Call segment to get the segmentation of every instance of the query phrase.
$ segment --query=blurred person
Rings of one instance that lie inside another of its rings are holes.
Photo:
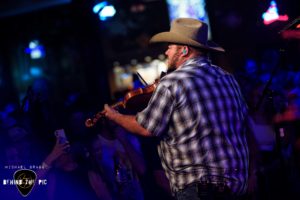
[[[275,150],[276,142],[276,136],[273,122],[273,118],[276,112],[275,109],[273,99],[272,97],[268,96],[261,100],[261,105],[258,106],[257,103],[260,100],[263,88],[260,84],[256,84],[252,89],[252,91],[248,91],[248,95],[249,105],[252,109],[248,110],[251,117],[249,119],[250,125],[254,131],[253,130],[257,143],[258,141],[259,150],[263,152],[272,152]]]
[[[170,200],[174,199],[174,198],[171,193],[170,185],[169,181],[166,176],[162,167],[156,147],[158,143],[159,142],[157,138],[153,137],[151,138],[147,138],[139,137],[139,142],[140,140],[142,152],[144,156],[146,165],[146,170],[144,174],[141,178],[141,181],[144,193],[145,200],[150,200],[155,199],[159,197],[159,199]]]
[[[0,136],[1,137],[5,147],[10,147],[8,152],[18,152],[18,154],[22,160],[22,165],[28,164],[32,164],[36,159],[39,155],[39,154],[32,155],[35,153],[36,147],[36,142],[34,138],[33,138],[30,130],[24,125],[20,122],[21,120],[14,117],[9,116],[3,121],[5,124],[3,128],[3,132],[2,130]]]
[[[14,167],[24,166],[24,159],[22,158],[22,154],[19,150],[15,144],[3,144],[2,146],[1,144],[1,154],[0,156],[1,160],[0,161],[1,165],[0,174],[0,178],[2,181],[13,178],[13,175],[17,169],[13,168]],[[24,198],[19,193],[14,185],[2,185],[1,189],[0,190],[0,195],[1,199],[9,199],[20,200]],[[1,140],[6,138],[1,137]],[[7,139],[6,142],[7,143]]]
[[[109,190],[109,186],[103,178],[103,174],[98,169],[95,164],[95,158],[91,152],[89,147],[91,142],[91,137],[93,134],[93,130],[85,128],[84,122],[86,117],[85,108],[85,103],[79,99],[80,95],[76,95],[72,101],[66,100],[64,104],[64,124],[65,130],[68,135],[68,140],[73,141],[71,149],[78,154],[76,161],[77,165],[84,171],[85,180],[89,180],[89,185],[93,190],[93,194],[97,194],[96,195],[98,199],[108,200],[112,199],[113,194],[111,194]],[[64,159],[66,161],[71,158],[69,156]],[[65,150],[71,148],[68,145]],[[64,153],[62,156],[63,157],[67,156]],[[73,159],[70,160],[73,161],[68,163],[74,163]],[[75,155],[74,152],[70,155]]]
[[[247,132],[248,113],[246,104],[241,94],[239,86],[233,76],[219,67],[211,64],[208,58],[208,52],[224,52],[224,48],[208,43],[207,24],[199,20],[188,18],[179,18],[172,21],[170,31],[157,34],[150,39],[151,43],[162,42],[168,43],[168,48],[165,53],[168,58],[168,74],[161,79],[147,107],[135,115],[128,115],[122,114],[105,104],[104,116],[120,125],[132,133],[143,136],[157,136],[160,140],[158,147],[162,165],[169,180],[173,194],[179,200],[222,199],[235,199],[246,193],[248,177],[249,167],[249,157],[248,142],[253,139]]]
[[[99,158],[100,160],[102,155],[101,148],[97,143],[98,139],[98,137],[96,134],[92,134],[88,136],[86,141],[85,142],[86,148],[87,146],[88,156],[88,176],[91,182],[93,183],[92,186],[98,197],[103,197],[100,199],[116,199],[116,194],[112,192],[113,185],[111,185],[109,181],[105,178],[107,178],[103,169],[99,162]],[[99,188],[103,188],[102,187],[106,188],[107,193],[104,193],[104,196],[103,194],[99,189]]]
[[[144,159],[140,149],[140,145],[137,138],[126,134],[123,129],[110,122],[104,122],[97,131],[98,135],[90,143],[91,153],[95,160],[96,164],[94,168],[102,174],[104,179],[107,184],[111,194],[113,194],[113,199],[124,200],[140,200],[144,199],[143,192],[140,182],[139,177],[145,173],[146,168]]]
[[[45,78],[38,78],[33,81],[32,85],[28,86],[27,92],[22,102],[21,106],[21,110],[22,114],[28,121],[29,126],[30,126],[35,139],[40,143],[43,148],[41,150],[45,156],[52,147],[48,141],[53,141],[53,132],[57,127],[62,125],[60,121],[64,121],[61,118],[63,115],[61,107],[57,102],[55,98],[56,96],[52,94],[53,90],[51,86],[50,81]]]
[[[22,125],[18,124],[18,121],[13,121],[15,123],[7,123],[8,127],[5,127],[0,133],[0,145],[1,157],[0,161],[1,165],[0,174],[0,179],[4,181],[5,180],[10,180],[14,175],[15,171],[22,169],[27,168],[34,163],[35,154],[34,141],[30,138],[30,134]],[[4,184],[3,181],[3,186],[0,191],[0,196],[3,198],[21,199],[23,198],[17,190],[16,186],[8,184]]]
[[[100,176],[97,177],[91,180],[88,175],[88,171],[87,160],[83,161],[84,150],[80,145],[78,146],[74,141],[71,145],[68,143],[60,143],[57,138],[56,143],[51,152],[45,159],[42,164],[42,168],[37,173],[37,178],[42,179],[47,178],[46,195],[40,198],[51,200],[55,200],[59,199],[63,200],[68,199],[99,199],[110,200],[108,191]],[[96,189],[95,185],[97,179],[97,186],[102,186],[97,188]]]
[[[256,151],[252,150],[257,156],[255,172],[257,180],[256,181],[255,193],[251,195],[253,195],[253,199],[268,199],[270,194],[275,192],[272,191],[277,184],[278,177],[273,175],[279,172],[278,171],[280,165],[279,160],[277,154],[277,147],[276,134],[274,124],[272,119],[276,111],[275,104],[271,95],[273,95],[271,91],[266,94],[263,99],[261,95],[263,90],[262,83],[252,83],[251,89],[246,92],[249,106],[249,125],[251,129],[256,142],[256,146],[255,150]]]
[[[30,135],[29,134],[23,127],[19,125],[15,125],[15,126],[9,128],[7,131],[8,136],[10,139],[15,145],[18,150],[21,154],[22,158],[23,158],[24,162],[26,161],[26,163],[23,163],[24,164],[29,164],[27,163],[33,160],[32,152],[33,154],[34,148],[32,145],[34,145],[34,142],[30,139]]]
[[[34,124],[35,121],[40,122],[52,120],[52,114],[53,110],[51,110],[52,103],[50,99],[50,90],[49,83],[46,79],[42,78],[35,80],[32,85],[31,85],[27,88],[27,92],[22,102],[21,109],[24,113],[27,113],[32,119]]]

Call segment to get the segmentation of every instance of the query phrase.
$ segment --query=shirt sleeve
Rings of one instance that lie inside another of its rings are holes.
[[[147,107],[136,115],[136,119],[139,124],[146,129],[154,136],[160,136],[166,129],[170,121],[170,117],[174,107],[174,98],[169,88],[165,86],[160,84],[155,91],[150,100]]]

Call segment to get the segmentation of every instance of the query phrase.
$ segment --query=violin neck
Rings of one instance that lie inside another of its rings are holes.
[[[121,100],[120,102],[118,102],[114,104],[111,105],[112,108],[116,108],[120,107],[125,108],[124,104]]]
[[[122,102],[117,102],[117,103],[110,105],[110,107],[115,108],[121,107],[124,108],[124,103]],[[95,117],[97,119],[101,119],[99,118],[103,117],[104,113],[104,109],[103,111],[97,113]]]

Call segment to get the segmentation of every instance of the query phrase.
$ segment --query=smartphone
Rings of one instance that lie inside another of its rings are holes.
[[[63,144],[68,142],[68,140],[65,133],[64,129],[59,129],[55,131],[55,135],[58,140],[60,144]]]

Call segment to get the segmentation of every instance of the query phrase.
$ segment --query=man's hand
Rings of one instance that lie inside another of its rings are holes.
[[[116,121],[116,118],[118,114],[119,116],[119,112],[106,104],[104,106],[104,116],[110,120],[115,121]]]

